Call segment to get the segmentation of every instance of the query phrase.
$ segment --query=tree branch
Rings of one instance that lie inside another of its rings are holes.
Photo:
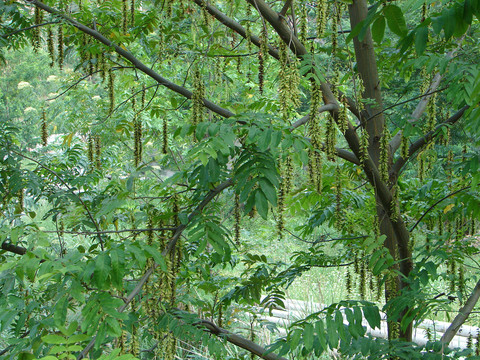
[[[1,245],[1,249],[5,251],[13,253],[19,255],[24,255],[27,251],[27,249],[23,247],[16,245],[10,243],[6,241],[3,241]]]
[[[442,344],[442,350],[449,344],[462,325],[467,319],[478,301],[480,297],[480,280],[479,280],[465,304],[460,310],[452,322],[443,335],[440,340]]]
[[[254,342],[243,337],[232,333],[224,329],[219,327],[212,322],[207,320],[202,320],[197,324],[207,329],[211,333],[224,339],[231,343],[248,351],[258,356],[263,359],[268,360],[288,360],[285,358],[272,353],[265,354],[267,350]]]
[[[286,1],[283,7],[279,13],[278,14],[279,17],[284,17],[286,14],[288,10],[292,5],[293,0],[286,0]],[[292,11],[293,13],[293,9],[292,7]]]
[[[432,94],[435,93],[443,77],[439,72],[437,72],[431,82],[430,86],[425,95],[422,95],[422,98],[413,112],[411,118],[407,121],[414,122],[419,120],[421,116],[424,112],[427,106],[429,100]],[[452,59],[455,54],[460,46],[461,43],[465,37],[465,34],[457,40],[457,47],[448,52],[445,57],[448,59]]]
[[[241,24],[234,20],[230,18],[220,11],[215,7],[211,5],[207,2],[203,0],[193,0],[197,5],[205,9],[214,17],[223,24],[237,33],[244,38],[247,39],[247,32],[245,28]],[[274,47],[267,43],[269,53],[273,58],[279,59],[279,55],[278,51]],[[261,46],[259,37],[251,34],[250,37],[251,42],[258,47]]]
[[[405,159],[401,156],[393,165],[390,172],[390,177],[396,179],[398,178],[399,174],[403,167],[406,163],[415,153],[429,142],[435,137],[436,137],[440,128],[446,125],[455,123],[462,117],[465,112],[470,106],[466,105],[462,108],[455,114],[448,119],[438,125],[432,130],[416,141],[409,147],[408,157]]]
[[[189,99],[192,99],[192,92],[183,87],[176,84],[168,80],[144,64],[131,53],[120,46],[114,43],[97,31],[80,23],[57,10],[37,0],[25,0],[44,10],[61,18],[71,25],[75,27],[79,30],[91,36],[105,45],[112,48],[119,55],[131,63],[140,71],[154,79],[161,85]],[[217,105],[209,100],[203,99],[204,106],[213,112],[227,118],[233,116],[234,113]]]

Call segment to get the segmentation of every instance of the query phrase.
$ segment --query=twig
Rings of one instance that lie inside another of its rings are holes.
[[[429,212],[437,205],[444,200],[462,191],[469,189],[471,187],[470,185],[465,187],[464,187],[453,192],[445,196],[437,201],[424,212],[423,214],[409,231],[412,232],[421,221],[427,214]]]
[[[39,166],[53,175],[76,197],[77,197],[79,201],[87,213],[90,219],[95,227],[97,231],[97,237],[102,251],[104,251],[104,245],[103,240],[100,235],[100,230],[97,223],[94,218],[90,211],[84,202],[78,194],[76,194],[73,190],[60,175],[37,160],[31,157],[16,151],[12,149],[7,150],[15,154],[31,161],[35,163]]]

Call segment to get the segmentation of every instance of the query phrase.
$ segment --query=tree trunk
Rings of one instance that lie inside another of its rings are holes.
[[[364,91],[361,95],[363,99],[374,101],[366,105],[360,120],[362,126],[369,135],[369,154],[375,166],[379,169],[380,151],[380,140],[383,135],[385,124],[385,119],[383,113],[383,103],[373,42],[369,28],[361,42],[357,36],[353,40],[358,72],[363,83]],[[386,208],[380,197],[376,183],[371,183],[375,190],[380,233],[386,236],[384,244],[394,259],[405,259],[398,268],[406,278],[411,270],[411,255],[408,248],[409,235],[407,231],[398,231],[399,226],[395,227],[389,215],[391,211]],[[350,23],[352,30],[367,17],[368,9],[366,0],[354,0],[349,7]],[[395,338],[399,337],[407,341],[411,341],[412,335],[412,323],[404,332],[399,325],[401,319],[389,319],[389,338]],[[387,302],[397,295],[406,285],[399,276],[387,282],[385,293]]]

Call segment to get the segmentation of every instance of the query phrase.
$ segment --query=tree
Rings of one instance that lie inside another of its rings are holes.
[[[437,349],[412,346],[412,324],[456,297],[464,305],[440,343],[445,347],[473,309],[480,293],[479,282],[468,297],[463,266],[475,250],[475,244],[464,240],[466,234],[475,234],[480,207],[478,188],[480,75],[477,64],[480,1],[470,0],[447,3],[327,2],[203,1],[36,1],[24,2],[10,1],[0,5],[2,29],[1,44],[8,51],[27,46],[27,39],[39,54],[46,49],[53,64],[64,70],[65,88],[41,111],[42,148],[29,152],[17,133],[23,127],[10,114],[2,125],[3,260],[2,307],[9,309],[0,320],[9,346],[3,351],[13,358],[62,354],[81,359],[93,349],[94,358],[105,352],[113,356],[127,352],[139,357],[139,342],[153,347],[144,355],[172,359],[178,338],[208,343],[210,352],[222,354],[222,343],[207,336],[202,328],[261,357],[274,360],[289,352],[318,356],[328,348],[375,357],[422,357]],[[364,315],[372,327],[380,324],[379,305],[363,300],[348,300],[329,305],[316,320],[308,318],[293,325],[286,338],[276,341],[269,351],[187,311],[193,305],[201,308],[194,286],[211,296],[210,317],[222,322],[222,312],[235,302],[282,306],[285,287],[314,266],[340,266],[353,260],[362,279],[370,271],[385,288],[385,306],[389,328],[389,344],[367,338],[360,321]],[[285,236],[286,206],[297,211],[308,208],[309,218],[299,230],[311,245],[295,255],[287,268],[271,262],[264,256],[247,253],[245,276],[224,284],[230,291],[223,293],[216,269],[236,264],[235,243],[240,244],[240,222],[245,215],[257,213],[264,219],[274,216],[280,241]],[[314,236],[315,228],[329,220],[341,238],[334,256],[326,253]],[[48,145],[52,122],[64,135],[62,145]],[[448,294],[441,294],[430,286],[439,277],[453,284]],[[232,232],[223,221],[231,214],[220,207],[230,203],[235,219]],[[47,208],[42,220],[35,220],[41,205]],[[448,259],[449,273],[436,269]],[[413,242],[421,226],[426,235]],[[348,321],[347,332],[342,322],[344,312]]]

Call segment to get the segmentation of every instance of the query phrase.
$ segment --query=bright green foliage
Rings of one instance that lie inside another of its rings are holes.
[[[421,359],[467,356],[472,350],[443,349],[438,341],[420,345],[399,339],[414,323],[427,318],[454,318],[475,287],[480,271],[476,260],[480,212],[480,104],[479,34],[480,0],[379,2],[349,1],[228,1],[134,0],[22,1],[7,0],[0,3],[0,313],[0,357],[7,359],[71,359],[87,356],[96,359],[160,359],[187,358],[250,359],[251,344],[236,348],[228,330],[259,342],[267,352],[298,359],[316,359],[332,349],[347,357]],[[320,299],[326,307],[293,322],[281,337],[275,325],[260,318],[285,307],[295,288],[308,280],[307,288],[338,286],[349,290]],[[368,337],[366,328],[379,329],[384,314],[391,324],[390,340]],[[331,267],[338,271],[333,285],[321,283]],[[271,330],[269,344],[259,334]],[[478,316],[471,315],[470,325],[478,325]]]

